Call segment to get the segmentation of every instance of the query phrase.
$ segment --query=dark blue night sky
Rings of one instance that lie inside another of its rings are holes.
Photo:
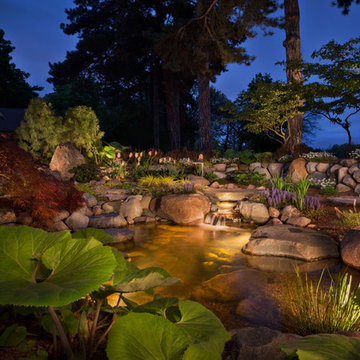
[[[4,29],[6,39],[11,41],[16,50],[12,53],[14,62],[18,68],[31,74],[29,81],[32,85],[39,85],[45,88],[42,95],[52,91],[51,85],[46,82],[48,75],[48,62],[62,61],[65,57],[66,51],[74,49],[77,39],[64,35],[60,27],[60,22],[66,22],[66,17],[64,9],[73,6],[73,0],[0,0],[0,28]],[[299,0],[301,21],[300,26],[303,58],[308,61],[313,50],[318,49],[324,44],[333,39],[339,42],[344,42],[351,38],[360,36],[360,5],[353,5],[350,10],[350,14],[346,16],[341,14],[341,10],[331,5],[332,0]],[[229,71],[223,74],[217,79],[215,87],[222,91],[231,99],[235,99],[236,95],[247,86],[256,73],[270,73],[274,80],[285,80],[285,73],[282,67],[275,65],[275,62],[285,60],[285,50],[282,45],[285,35],[284,31],[276,30],[273,37],[260,37],[249,40],[245,45],[250,55],[256,55],[256,59],[250,67],[235,64],[229,65]],[[312,146],[325,148],[333,145],[347,142],[346,132],[339,126],[330,124],[327,120],[320,120],[318,124],[319,130],[313,138],[307,142]],[[353,143],[360,143],[360,119],[354,118],[352,127]]]

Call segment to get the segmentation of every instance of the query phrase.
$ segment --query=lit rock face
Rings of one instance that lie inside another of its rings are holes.
[[[76,211],[77,212],[74,212],[67,218],[65,222],[68,227],[72,230],[75,231],[87,228],[89,224],[89,218],[85,215],[80,212]]]
[[[346,233],[341,243],[341,257],[343,262],[348,265],[356,269],[360,269],[360,230],[351,230],[347,233]]]
[[[135,218],[141,216],[143,211],[143,208],[141,203],[142,197],[143,196],[137,195],[136,196],[132,196],[128,197],[124,203],[122,205],[120,209],[120,215],[121,215],[125,218],[126,218],[129,223],[132,223]]]
[[[109,228],[116,228],[124,226],[128,225],[127,224],[127,222],[123,216],[118,214],[104,214],[100,215],[92,216],[89,219],[89,227],[92,227],[100,229]]]
[[[262,224],[266,223],[269,219],[270,217],[269,212],[267,208],[264,204],[250,201],[241,201],[239,204],[239,210],[241,215],[245,218],[249,220],[251,220],[258,224]]]
[[[12,223],[16,221],[16,217],[15,212],[11,209],[0,209],[0,225],[5,224]]]
[[[302,179],[306,179],[308,175],[306,168],[306,160],[302,158],[298,158],[298,159],[293,160],[290,165],[288,173],[288,177],[292,183],[297,183]]]
[[[170,220],[179,225],[187,225],[203,223],[204,217],[210,210],[211,204],[208,198],[199,194],[176,194],[163,196],[161,198],[153,199],[150,204],[150,210],[159,217]]]
[[[85,163],[85,159],[81,153],[69,142],[63,145],[59,145],[56,149],[54,153],[49,166],[51,171],[57,171],[60,175],[63,180],[69,180],[74,174],[69,171],[80,165]]]
[[[312,261],[330,258],[339,258],[339,252],[337,242],[327,235],[310,229],[287,225],[261,226],[253,232],[248,242],[243,248],[243,252],[251,255],[270,256],[279,256],[307,261]]]

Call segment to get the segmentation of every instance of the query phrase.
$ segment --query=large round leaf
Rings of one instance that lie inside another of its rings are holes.
[[[75,238],[82,238],[89,239],[93,238],[105,244],[106,243],[110,243],[114,242],[114,238],[110,235],[106,233],[105,232],[95,228],[88,228],[80,230],[79,230],[74,233],[73,233],[72,237]]]
[[[199,353],[201,349],[205,352],[209,352],[213,354],[212,359],[221,359],[221,355],[226,341],[230,340],[230,335],[225,329],[220,320],[209,310],[197,302],[189,301],[179,301],[179,307],[181,314],[181,319],[176,325],[183,330],[188,337],[192,344],[196,345],[194,349],[189,349],[189,352]]]
[[[114,290],[125,293],[141,291],[145,291],[157,287],[162,287],[172,285],[178,283],[179,281],[177,278],[171,277],[169,273],[165,270],[161,268],[157,267],[151,267],[143,269],[139,269],[135,266],[130,263],[125,272],[124,272],[119,276],[117,276],[118,280],[121,277],[116,284],[114,280]]]
[[[178,360],[182,359],[182,355],[189,344],[187,339],[183,332],[172,323],[166,319],[162,317],[145,313],[130,313],[122,317],[117,320],[110,332],[106,351],[109,359],[114,360]]]
[[[316,335],[311,335],[288,343],[282,346],[281,350],[285,352],[289,357],[301,360],[336,360],[340,359],[347,360],[355,360],[360,358],[360,340],[341,335],[329,334],[320,334]]]
[[[26,227],[8,227],[0,229],[0,303],[33,306],[62,306],[79,299],[97,288],[111,277],[116,263],[110,247],[103,247],[101,243],[93,239],[72,239],[69,232],[57,233],[50,233],[37,229]]]

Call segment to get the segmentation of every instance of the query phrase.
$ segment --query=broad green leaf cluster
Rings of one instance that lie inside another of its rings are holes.
[[[281,350],[287,354],[287,359],[310,360],[336,360],[340,359],[345,360],[354,360],[359,359],[360,349],[360,340],[355,338],[332,334],[319,334],[305,337],[288,343],[282,346]]]
[[[74,358],[73,350],[66,335],[77,336],[82,356],[88,359],[93,357],[99,345],[106,340],[106,335],[109,331],[109,339],[107,353],[110,359],[216,359],[220,360],[223,347],[229,336],[218,318],[211,312],[196,302],[188,301],[179,301],[175,298],[164,298],[155,294],[153,301],[140,305],[125,297],[124,294],[142,291],[150,293],[155,287],[172,285],[179,281],[171,276],[163,269],[155,267],[140,269],[130,262],[126,261],[119,251],[103,244],[112,243],[114,238],[96,229],[85,229],[72,234],[68,231],[53,233],[25,226],[13,227],[0,227],[0,304],[9,304],[36,307],[42,316],[36,315],[45,330],[52,332],[56,329],[54,336],[59,336],[69,360]],[[17,343],[24,340],[24,328],[15,325],[5,332],[0,339],[7,339],[10,335]],[[95,338],[97,331],[105,326],[98,324],[102,311],[104,313],[102,321],[107,327],[100,339]],[[82,298],[81,307],[74,315],[70,304]],[[118,295],[118,301],[115,305],[108,302],[108,297],[114,294]],[[48,307],[49,314],[44,313],[43,307]],[[120,306],[120,299],[125,304]]]
[[[165,299],[159,299],[146,308],[154,313],[162,313],[162,316],[142,312],[145,306],[140,307],[127,315],[118,319],[110,332],[107,350],[107,354],[110,360],[121,359],[128,360],[132,359],[147,360],[161,359],[166,360],[184,360],[197,359],[220,360],[224,344],[230,337],[217,317],[203,306],[193,301],[179,301],[176,315],[172,315],[170,310],[174,309],[173,302]]]

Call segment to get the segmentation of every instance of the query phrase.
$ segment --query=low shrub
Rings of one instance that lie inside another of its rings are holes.
[[[82,164],[72,169],[71,172],[75,174],[72,178],[72,179],[78,182],[83,183],[89,182],[92,180],[96,180],[96,181],[100,180],[101,176],[101,170],[99,166],[95,164],[91,163],[87,164]]]
[[[319,192],[319,194],[324,195],[331,196],[335,196],[337,193],[337,191],[335,187],[333,186],[326,186],[322,188],[321,188]]]
[[[205,172],[204,177],[205,178],[211,183],[218,180],[218,176],[213,173],[209,172]]]
[[[338,219],[334,221],[337,224],[341,226],[346,230],[350,230],[356,227],[360,226],[360,212],[357,211],[356,206],[356,200],[354,200],[354,210],[348,209],[350,210],[344,210],[342,211],[335,207],[335,210],[337,214]]]
[[[234,179],[238,184],[243,185],[248,185],[252,184],[256,186],[260,186],[266,184],[266,180],[265,175],[256,173],[240,173],[234,175]]]
[[[358,292],[359,286],[352,290],[352,277],[346,274],[341,276],[335,281],[329,273],[330,283],[326,288],[323,282],[324,278],[324,270],[317,282],[310,280],[306,273],[303,277],[296,268],[296,281],[289,279],[284,284],[283,289],[284,301],[283,305],[284,313],[284,324],[287,330],[294,332],[302,336],[321,333],[331,333],[341,331],[356,331],[360,329],[360,309],[357,303],[356,289]]]

